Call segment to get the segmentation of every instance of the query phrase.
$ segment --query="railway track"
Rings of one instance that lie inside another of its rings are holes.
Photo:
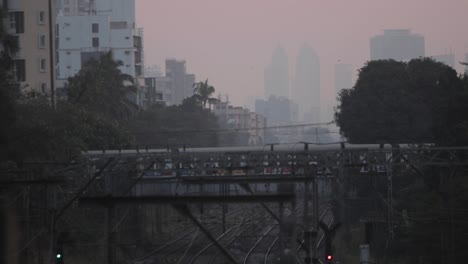
[[[194,228],[189,231],[185,230],[175,237],[176,238],[163,244],[163,245],[144,255],[136,259],[133,263],[137,264],[142,263],[147,260],[154,257],[156,255],[170,252],[171,254],[165,254],[165,258],[172,254],[176,252],[185,246],[186,244],[183,243],[184,239],[195,233],[200,229]],[[219,219],[214,219],[206,223],[204,223],[208,230],[211,230],[217,228],[219,224],[222,224]],[[226,214],[226,217],[235,217],[237,213],[242,213],[242,208],[241,208],[231,211]],[[183,245],[179,245],[181,241]],[[199,232],[197,236],[200,236]]]
[[[257,205],[246,207],[244,206],[228,212],[225,217],[228,227],[220,232],[222,221],[220,217],[204,223],[205,227],[215,235],[216,242],[220,244],[235,256],[240,262],[245,264],[254,263],[272,263],[278,255],[275,251],[278,246],[280,241],[279,234],[279,223],[272,214],[277,208],[272,209],[268,209],[265,204],[255,204]],[[135,264],[152,263],[188,264],[205,263],[218,263],[221,261],[220,251],[212,249],[215,243],[201,233],[197,227],[180,233],[173,239],[134,261]],[[303,216],[303,201],[299,200],[295,208],[291,212],[296,214],[296,222],[300,223]],[[296,250],[295,256],[299,264],[302,263],[301,245]],[[324,219],[331,208],[327,207],[319,210],[321,211],[320,219]],[[302,232],[297,230],[298,239]],[[302,228],[299,224],[296,228]],[[253,237],[252,234],[258,234]]]

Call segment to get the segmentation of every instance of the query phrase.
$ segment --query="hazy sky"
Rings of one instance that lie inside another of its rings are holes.
[[[455,54],[457,62],[462,61],[468,49],[468,0],[218,0],[136,0],[137,27],[144,27],[145,65],[159,65],[163,71],[165,58],[186,59],[189,72],[196,74],[197,80],[209,78],[209,82],[222,94],[229,93],[231,101],[237,105],[245,105],[248,97],[263,95],[264,88],[263,83],[264,69],[271,59],[273,51],[279,43],[284,47],[288,53],[291,79],[294,75],[294,68],[298,50],[303,42],[308,42],[315,50],[321,59],[321,88],[324,102],[334,97],[333,68],[337,61],[352,64],[354,69],[360,68],[369,58],[369,37],[382,33],[383,29],[406,28],[425,37],[426,55],[441,54],[450,50]],[[457,70],[461,71],[462,67],[457,66]]]

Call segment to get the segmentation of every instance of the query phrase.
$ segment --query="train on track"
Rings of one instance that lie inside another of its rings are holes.
[[[389,150],[396,147],[389,144],[352,144],[342,143],[322,144],[318,144],[304,142],[300,142],[293,144],[272,144],[261,146],[249,146],[227,147],[188,147],[184,146],[175,148],[168,147],[164,148],[149,148],[145,146],[128,149],[98,150],[91,150],[82,152],[84,156],[107,155],[127,155],[142,154],[185,153],[237,153],[241,152],[246,153],[257,152],[294,152],[309,151],[313,152],[328,151],[336,151],[344,149],[351,150],[384,150],[382,149]],[[414,149],[433,146],[433,144],[399,144],[398,148],[402,149],[414,148]]]

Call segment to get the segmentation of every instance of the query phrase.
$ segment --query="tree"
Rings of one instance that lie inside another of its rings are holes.
[[[339,95],[340,103],[336,110],[335,119],[344,137],[353,143],[411,143],[432,142],[444,145],[460,144],[467,141],[468,132],[467,119],[462,113],[467,110],[466,104],[468,87],[464,87],[461,80],[453,69],[446,65],[427,58],[412,60],[408,63],[389,60],[370,61],[360,70],[358,80],[352,89],[342,91]]]
[[[206,79],[205,82],[200,82],[196,83],[193,85],[194,89],[194,98],[201,102],[202,107],[205,109],[207,101],[209,105],[210,105],[218,101],[216,98],[212,98],[210,97],[215,91],[214,87],[208,84],[208,79]]]
[[[78,74],[68,79],[68,83],[65,87],[67,94],[69,103],[83,106],[90,111],[102,114],[106,116],[120,120],[128,118],[137,107],[129,99],[130,93],[135,92],[132,77],[121,72],[118,68],[122,64],[113,60],[111,52],[108,52],[100,57],[97,61],[93,59],[86,63],[78,73]]]
[[[181,147],[183,145],[190,147],[197,147],[216,146],[218,139],[217,133],[215,131],[219,128],[216,116],[207,109],[204,109],[191,97],[184,100],[182,104],[178,106],[155,106],[152,108],[138,113],[133,120],[129,122],[130,131],[134,134],[138,145],[159,148],[163,148],[168,145]]]
[[[51,107],[46,97],[37,97],[35,98],[24,98],[17,104],[17,121],[12,125],[8,134],[8,155],[10,159],[19,163],[23,161],[34,161],[53,160],[68,161],[73,159],[83,151],[91,149],[114,149],[121,148],[131,143],[132,139],[126,130],[116,121],[112,120],[101,114],[88,111],[83,107],[71,104],[67,102],[59,101],[55,109]]]
[[[468,81],[466,76],[459,76],[451,67],[426,58],[402,62],[397,62],[392,60],[374,61],[369,62],[360,70],[358,80],[352,89],[342,91],[339,96],[340,103],[335,114],[335,119],[343,135],[352,143],[434,143],[440,146],[463,146],[468,144],[468,117],[466,117],[468,96]],[[425,165],[418,168],[418,174],[397,166],[393,167],[393,190],[395,234],[393,240],[386,246],[385,252],[391,263],[438,263],[445,260],[452,262],[465,262],[467,253],[463,249],[468,244],[464,235],[468,229],[462,209],[468,198],[468,184],[465,171],[448,166]],[[361,199],[367,196],[377,201],[379,199],[369,191],[368,184],[372,183],[374,189],[381,193],[388,188],[386,178],[379,184],[377,176],[362,182],[353,179],[352,184],[358,186],[357,196]],[[454,152],[448,159],[466,160],[462,153]],[[449,260],[449,251],[453,251],[453,258]]]

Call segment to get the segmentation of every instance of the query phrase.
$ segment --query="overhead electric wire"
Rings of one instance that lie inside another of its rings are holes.
[[[336,123],[333,121],[325,123],[314,123],[304,124],[288,125],[268,126],[260,127],[242,128],[222,129],[188,130],[169,130],[147,131],[133,132],[130,134],[144,134],[142,135],[151,134],[175,134],[173,133],[180,134],[192,134],[209,133],[232,132],[248,131],[255,130],[279,129],[286,128],[292,128],[321,126],[325,126],[330,125]]]

